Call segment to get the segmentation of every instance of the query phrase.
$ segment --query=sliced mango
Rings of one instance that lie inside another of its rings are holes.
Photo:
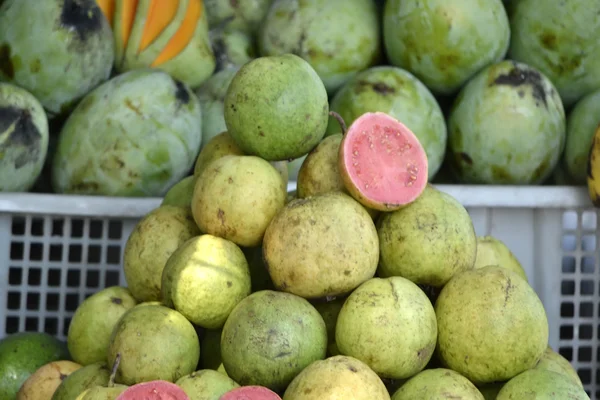
[[[138,6],[138,0],[116,0],[113,22],[113,30],[115,38],[115,65],[118,69],[121,64],[127,48]]]
[[[164,30],[175,18],[180,2],[179,0],[150,0],[150,4],[146,18],[142,36],[138,50],[138,53],[146,49]]]
[[[113,23],[113,19],[115,11],[115,0],[96,0],[97,5],[99,6],[102,12],[107,19],[112,28]]]

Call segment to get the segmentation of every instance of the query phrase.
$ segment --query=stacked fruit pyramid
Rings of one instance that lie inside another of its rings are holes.
[[[3,191],[28,191],[48,180],[56,193],[119,196],[164,196],[163,203],[140,220],[128,239],[122,264],[127,286],[104,288],[85,300],[74,313],[66,344],[41,333],[18,333],[0,342],[0,398],[9,400],[258,399],[310,400],[345,399],[589,399],[571,364],[548,346],[549,328],[545,310],[520,264],[503,243],[492,237],[477,237],[467,210],[452,197],[434,187],[433,180],[489,184],[541,184],[550,178],[581,182],[577,174],[586,164],[594,130],[589,111],[600,107],[600,54],[594,51],[600,31],[600,5],[590,0],[559,1],[441,0],[310,0],[173,1],[5,0],[0,3],[0,184]],[[565,109],[571,106],[579,124],[569,131]],[[551,16],[559,15],[568,22],[553,25]],[[298,189],[288,193],[290,174]]]

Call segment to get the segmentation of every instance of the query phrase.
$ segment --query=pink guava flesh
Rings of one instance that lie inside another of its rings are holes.
[[[345,183],[352,186],[347,189],[352,193],[359,193],[359,200],[365,200],[366,205],[382,210],[395,209],[412,202],[423,192],[428,182],[428,163],[425,151],[415,134],[403,124],[387,114],[380,112],[364,113],[353,122],[346,133],[342,143],[341,153],[342,157],[341,163],[346,177]]]
[[[218,400],[281,400],[281,397],[274,392],[267,388],[262,386],[243,386],[232,390],[222,395]]]
[[[145,382],[134,385],[127,389],[118,396],[116,400],[190,400],[189,396],[178,386],[170,382],[161,380],[157,380],[155,381]]]

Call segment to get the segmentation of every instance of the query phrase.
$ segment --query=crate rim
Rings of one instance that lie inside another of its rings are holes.
[[[26,214],[66,216],[119,218],[140,218],[161,204],[163,198],[136,198],[81,195],[45,194],[25,193],[1,193],[0,198],[0,214]],[[583,208],[589,208],[593,207],[588,195],[587,188],[575,186],[529,186],[465,185],[435,184],[434,186],[456,198],[464,207],[509,208],[548,208],[552,209]],[[288,191],[295,190],[297,182],[289,182]]]

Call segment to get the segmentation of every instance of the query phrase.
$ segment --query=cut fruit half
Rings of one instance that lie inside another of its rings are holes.
[[[262,386],[244,386],[232,390],[222,395],[218,400],[281,400],[281,397],[274,392],[267,388]]]
[[[116,400],[190,400],[189,396],[185,393],[183,389],[176,385],[170,382],[162,380],[157,380],[137,384],[127,389],[118,396]]]

